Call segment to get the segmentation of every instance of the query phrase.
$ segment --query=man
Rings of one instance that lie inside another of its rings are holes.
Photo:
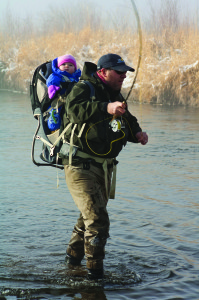
[[[120,92],[127,71],[134,72],[134,69],[126,65],[124,61],[119,55],[113,54],[102,55],[97,65],[89,62],[85,63],[80,81],[76,84],[67,98],[65,108],[66,112],[64,116],[64,127],[68,127],[65,135],[65,139],[70,145],[69,157],[66,155],[63,161],[65,171],[66,183],[75,202],[80,211],[80,216],[74,228],[67,250],[66,263],[73,265],[79,265],[85,254],[89,278],[94,279],[98,279],[103,277],[103,260],[105,256],[105,247],[106,241],[109,236],[109,219],[106,207],[109,198],[114,198],[116,158],[128,141],[145,145],[148,141],[148,137],[146,133],[142,131],[135,117],[129,112],[124,99]],[[92,86],[94,89],[94,96],[90,97]],[[91,87],[83,81],[90,82]]]

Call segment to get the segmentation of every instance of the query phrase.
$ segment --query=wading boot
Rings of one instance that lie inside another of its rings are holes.
[[[79,259],[69,254],[67,254],[65,260],[66,263],[71,265],[76,266],[81,265],[81,259]]]
[[[104,275],[104,273],[103,268],[101,269],[88,269],[88,279],[93,280],[103,279]]]

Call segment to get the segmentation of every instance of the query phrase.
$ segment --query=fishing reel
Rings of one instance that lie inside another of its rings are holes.
[[[125,127],[124,124],[123,120],[113,119],[115,120],[111,120],[109,124],[110,124],[110,126],[113,132],[117,132],[121,130],[121,129]]]

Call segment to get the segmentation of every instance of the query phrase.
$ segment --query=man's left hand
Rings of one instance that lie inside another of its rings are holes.
[[[138,132],[136,135],[136,137],[138,141],[139,142],[143,145],[146,145],[148,141],[148,136],[146,132]]]

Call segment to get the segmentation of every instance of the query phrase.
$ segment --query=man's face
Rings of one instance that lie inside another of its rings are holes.
[[[102,69],[104,74],[104,78],[109,87],[111,87],[113,90],[118,91],[121,89],[123,82],[126,77],[126,72],[120,72],[113,70],[106,69]]]

